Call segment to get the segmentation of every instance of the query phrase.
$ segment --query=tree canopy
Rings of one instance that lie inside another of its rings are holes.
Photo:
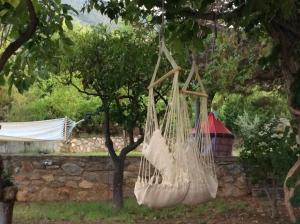
[[[0,29],[1,33],[0,42],[0,83],[4,83],[6,79],[11,86],[14,85],[21,91],[26,89],[39,77],[46,77],[50,71],[57,71],[57,65],[59,58],[57,49],[61,49],[64,54],[68,49],[68,47],[71,43],[70,39],[66,36],[64,26],[72,30],[72,16],[69,15],[70,11],[77,12],[66,4],[62,4],[61,1],[52,0],[48,1],[35,1],[27,0],[23,1],[17,0],[6,0],[0,2]],[[56,52],[56,57],[52,57],[53,52]]]
[[[61,63],[62,81],[67,85],[72,85],[81,93],[99,98],[99,111],[104,115],[104,129],[105,143],[114,164],[113,191],[113,199],[114,205],[118,208],[122,207],[123,203],[123,193],[122,189],[123,179],[124,161],[127,154],[143,142],[143,127],[147,109],[146,105],[147,87],[157,57],[156,44],[153,43],[152,33],[142,29],[138,30],[128,27],[112,31],[107,30],[105,26],[97,26],[80,33],[74,33],[71,38],[74,42],[74,47],[71,53],[67,55]],[[120,126],[128,133],[129,139],[128,144],[122,149],[118,156],[111,139],[110,123],[116,123]],[[136,141],[134,138],[134,129],[138,127],[140,136]],[[74,81],[80,80],[80,84]]]

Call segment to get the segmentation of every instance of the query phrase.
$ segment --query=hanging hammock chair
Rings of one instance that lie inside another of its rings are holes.
[[[138,204],[142,204],[156,208],[173,206],[181,202],[185,197],[189,187],[189,180],[184,170],[180,168],[180,159],[182,152],[181,147],[186,141],[185,137],[181,131],[185,127],[182,127],[183,123],[183,118],[181,117],[178,78],[180,69],[166,48],[164,42],[161,43],[159,56],[149,88],[147,119],[146,123],[145,132],[144,146],[142,151],[143,155],[140,165],[139,175],[135,185],[134,191]],[[173,74],[173,79],[169,101],[163,121],[159,127],[155,106],[154,97],[154,87]],[[161,59],[163,53],[171,64],[173,69],[159,79],[155,81]]]
[[[187,123],[190,119],[189,118],[188,108],[185,97],[182,94],[187,94],[185,95],[200,97],[200,107],[198,120],[196,122],[195,133],[191,137],[189,128],[184,130],[188,132],[184,134],[190,136],[188,143],[184,149],[183,147],[184,155],[181,167],[187,172],[190,184],[187,194],[182,203],[185,204],[195,204],[203,202],[216,197],[218,185],[213,158],[212,147],[209,130],[207,106],[207,95],[199,75],[194,52],[193,53],[193,60],[191,69],[188,77],[181,91],[180,97],[182,101],[182,107],[185,110],[183,114],[185,118],[184,119]],[[193,76],[194,76],[200,89],[197,91],[191,91],[187,90]]]
[[[149,88],[148,106],[144,144],[138,177],[136,182],[134,191],[138,204],[156,208],[175,206],[180,203],[189,204],[199,203],[215,197],[217,188],[217,182],[211,148],[210,136],[208,130],[207,115],[206,94],[202,93],[197,94],[205,97],[201,105],[201,113],[197,128],[197,133],[193,136],[191,133],[190,120],[186,100],[184,94],[191,94],[195,93],[186,89],[195,71],[195,64],[193,63],[192,69],[183,89],[179,91],[179,76],[180,68],[176,63],[162,40],[159,56]],[[168,105],[163,119],[159,124],[156,112],[154,97],[154,87],[173,75],[173,80]],[[160,63],[162,54],[164,54],[172,66],[173,69],[157,80],[155,80]]]

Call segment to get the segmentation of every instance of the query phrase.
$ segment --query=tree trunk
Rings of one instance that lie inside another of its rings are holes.
[[[108,150],[109,154],[114,166],[113,177],[113,206],[118,210],[122,208],[123,206],[123,193],[124,165],[126,157],[126,155],[140,145],[143,141],[143,136],[142,136],[135,142],[134,143],[133,129],[128,130],[129,140],[129,145],[125,146],[121,151],[119,157],[116,153],[111,139],[110,126],[110,119],[109,106],[108,102],[103,99],[102,99],[104,110],[104,126],[105,144]]]
[[[123,206],[123,179],[124,165],[124,161],[120,159],[119,162],[115,163],[114,164],[113,183],[113,206],[118,210],[122,208]]]
[[[284,29],[276,23],[273,22],[269,28],[269,32],[274,40],[277,40],[280,44],[280,50],[282,65],[282,70],[285,81],[286,79],[286,84],[288,99],[288,105],[291,113],[297,125],[298,129],[298,137],[300,140],[300,109],[297,105],[293,105],[292,99],[294,94],[293,91],[292,86],[295,81],[295,77],[299,75],[299,71],[300,65],[299,56],[297,51],[295,51],[295,43],[298,43],[298,38],[295,34],[288,31]],[[300,162],[300,158],[298,158],[298,161],[292,166],[287,175],[285,180],[284,187],[285,201],[285,205],[289,215],[291,221],[295,224],[296,220],[294,209],[290,202],[290,198],[293,197],[294,193],[295,187],[289,188],[287,187],[286,182],[288,178],[292,176],[297,172],[299,172]],[[300,27],[299,25],[297,31]],[[293,24],[297,25],[296,23]]]
[[[118,157],[115,151],[112,140],[111,141],[110,124],[110,118],[109,109],[105,101],[102,102],[106,105],[105,109],[106,108],[104,112],[104,126],[105,144],[108,150],[114,166],[113,177],[113,206],[118,210],[122,208],[123,206],[123,178],[124,164],[125,156],[122,158]]]
[[[0,202],[0,224],[12,224],[13,209],[14,205],[14,201],[10,201],[8,202]]]
[[[2,196],[0,200],[0,224],[12,224],[12,220],[14,203],[16,199],[16,196],[18,189],[16,186],[7,186],[9,187],[2,188]]]
[[[287,210],[289,216],[292,223],[295,223],[296,221],[296,217],[294,213],[294,209],[290,202],[290,197],[291,199],[294,195],[294,191],[296,186],[300,185],[299,184],[299,180],[295,185],[295,187],[290,188],[287,187],[286,183],[289,178],[296,172],[299,172],[300,163],[300,159],[299,157],[296,163],[295,163],[289,171],[286,177],[284,185],[284,196],[285,206]]]
[[[135,144],[134,143],[134,138],[133,129],[132,128],[128,130],[129,140],[129,145]]]

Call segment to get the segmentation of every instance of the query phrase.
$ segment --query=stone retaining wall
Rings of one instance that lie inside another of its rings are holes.
[[[15,153],[13,154],[22,153],[39,152],[43,153],[43,152],[47,153],[58,152],[73,152],[71,153],[83,152],[106,151],[105,141],[104,137],[100,136],[98,137],[72,138],[68,143],[52,141],[40,142],[17,142],[11,141],[13,142],[0,141],[0,153]],[[124,138],[120,136],[113,136],[112,139],[114,146],[116,150],[122,149],[125,145]],[[138,148],[142,148],[141,144]]]
[[[5,166],[11,168],[13,172],[13,179],[19,189],[17,197],[18,201],[48,201],[71,200],[83,201],[98,200],[107,200],[112,198],[112,174],[113,168],[109,157],[87,157],[65,156],[8,156],[4,156]],[[232,156],[227,158],[216,158],[219,183],[219,187],[218,196],[222,197],[241,196],[248,194],[249,192],[246,179],[241,167]],[[138,157],[128,157],[126,161],[124,177],[124,196],[132,196],[135,181],[137,176],[140,158]]]
[[[103,137],[90,137],[88,138],[74,138],[68,143],[67,143],[58,150],[60,151],[64,151],[76,153],[77,152],[90,152],[102,150],[106,150],[105,142],[105,138]],[[125,145],[124,139],[123,137],[113,136],[112,139],[114,146],[116,150],[122,149]]]

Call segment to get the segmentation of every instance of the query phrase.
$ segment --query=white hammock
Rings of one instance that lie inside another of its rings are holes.
[[[185,204],[194,204],[206,201],[217,196],[216,195],[218,186],[213,157],[209,128],[207,106],[207,95],[199,75],[197,67],[193,53],[193,63],[188,77],[182,89],[182,93],[185,94],[192,95],[200,97],[200,108],[199,119],[196,126],[196,131],[193,137],[190,138],[190,141],[186,147],[185,156],[184,155],[185,161],[183,161],[182,166],[187,172],[190,180],[191,180],[188,192],[183,202]],[[187,90],[187,88],[194,74],[199,86],[199,91],[196,92]],[[185,111],[183,113],[185,117],[184,120],[188,121],[189,118],[186,101],[181,94],[182,103],[182,107]],[[189,135],[190,131],[190,127],[186,134]]]
[[[1,129],[0,130],[0,141],[62,141],[67,140],[70,136],[73,129],[77,123],[67,118],[62,118],[58,119],[46,120],[41,121],[23,122],[0,122]]]
[[[134,191],[138,204],[142,204],[147,206],[156,208],[173,206],[179,203],[192,204],[202,202],[216,196],[217,183],[211,149],[210,135],[207,131],[208,127],[207,123],[203,125],[199,124],[197,130],[197,135],[193,136],[191,134],[190,120],[187,106],[184,95],[180,94],[178,78],[180,69],[166,48],[164,42],[162,42],[159,56],[149,88],[148,108],[145,132],[144,146],[142,151],[143,155],[141,159],[138,178],[136,182]],[[157,118],[154,99],[153,88],[158,84],[171,75],[174,75],[169,102],[165,115],[160,125]],[[155,80],[161,58],[163,52],[171,64],[173,69],[162,77],[156,81]],[[198,122],[207,121],[207,108],[206,97],[201,106],[202,113]],[[192,92],[185,89],[190,81],[188,81],[182,92],[187,93]],[[191,73],[194,73],[193,66]]]

